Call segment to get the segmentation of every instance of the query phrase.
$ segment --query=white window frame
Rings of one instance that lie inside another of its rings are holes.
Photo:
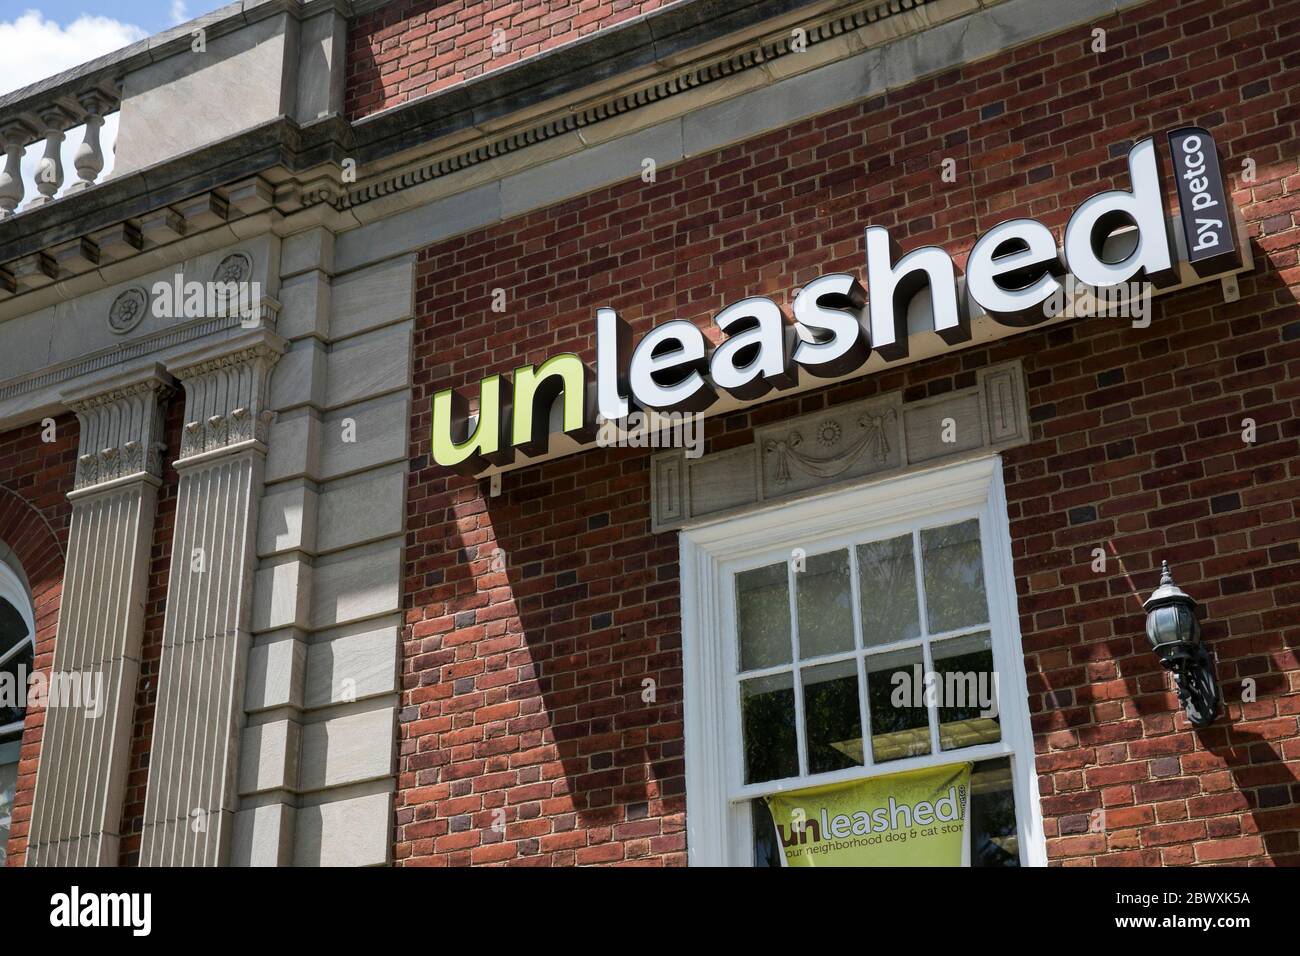
[[[687,794],[688,861],[692,865],[752,865],[753,844],[749,802],[755,795],[786,789],[776,784],[743,785],[743,752],[740,727],[734,589],[735,571],[789,559],[792,546],[813,554],[918,522],[939,524],[979,517],[995,665],[1001,674],[999,704],[1002,739],[996,743],[946,752],[953,760],[1011,758],[1022,866],[1047,865],[1011,557],[1011,546],[1000,456],[994,455],[786,503],[777,503],[736,517],[694,525],[680,531],[683,637],[685,752]],[[945,761],[929,755],[817,775],[794,784],[800,787],[882,776]]]
[[[21,614],[28,631],[27,643],[34,647],[36,633],[31,599],[28,595],[26,587],[15,571],[4,561],[0,559],[0,597],[9,602]],[[8,734],[22,729],[22,722],[17,722],[0,727],[0,734]],[[20,642],[11,649],[11,653],[6,656],[6,661],[19,653],[24,645]]]
[[[12,568],[4,561],[0,559],[0,597],[8,601],[21,614],[28,631],[28,642],[34,646],[35,636],[35,628],[31,601],[27,593],[26,586]],[[20,737],[7,741],[0,741],[0,764],[15,765],[19,762],[21,749],[21,734],[23,722],[19,721],[0,727],[0,735],[8,736],[16,732]],[[9,659],[19,653],[24,645],[20,641],[5,659]],[[4,845],[0,845],[0,867],[3,866]]]

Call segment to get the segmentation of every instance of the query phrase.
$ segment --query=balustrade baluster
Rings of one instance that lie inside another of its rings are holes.
[[[56,107],[43,111],[40,117],[45,128],[45,152],[36,169],[36,188],[39,194],[29,201],[27,208],[33,208],[52,202],[64,182],[64,173],[61,152],[61,145],[65,137],[65,131],[70,125],[68,116],[63,110]]]
[[[68,193],[80,191],[94,185],[104,166],[104,157],[100,141],[100,131],[104,122],[102,113],[103,105],[101,98],[94,92],[80,98],[80,102],[86,113],[84,138],[74,157],[74,164],[79,180],[69,187]]]
[[[25,193],[25,187],[22,179],[21,164],[25,146],[32,140],[33,133],[25,124],[11,123],[0,130],[0,139],[5,155],[4,169],[0,173],[0,219],[13,215],[20,204]]]

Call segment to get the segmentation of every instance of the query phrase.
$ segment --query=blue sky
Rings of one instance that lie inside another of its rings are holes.
[[[225,0],[23,0],[0,0],[0,94],[13,91],[225,5]],[[101,135],[106,148],[104,177],[111,171],[113,159],[111,145],[116,139],[117,115],[108,115]],[[83,136],[81,129],[70,131],[62,150],[68,183],[73,180],[72,157]],[[22,161],[23,177],[30,185],[41,148],[28,147]]]
[[[0,75],[0,93],[17,89],[224,5],[222,0],[20,0],[0,0]]]
[[[29,9],[38,11],[44,18],[66,26],[84,15],[104,17],[139,27],[148,34],[157,33],[175,24],[226,5],[227,0],[190,0],[177,4],[172,0],[101,0],[97,2],[80,0],[0,0],[0,21],[12,21],[21,13]]]

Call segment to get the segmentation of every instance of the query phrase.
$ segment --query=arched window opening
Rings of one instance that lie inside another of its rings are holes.
[[[23,722],[26,712],[28,679],[33,667],[35,630],[31,605],[25,585],[9,566],[0,561],[0,866],[4,866],[17,784],[17,774]]]

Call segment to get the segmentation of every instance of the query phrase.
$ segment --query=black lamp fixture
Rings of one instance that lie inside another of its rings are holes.
[[[1192,724],[1200,728],[1211,724],[1219,714],[1220,696],[1211,655],[1201,640],[1201,629],[1196,614],[1196,602],[1174,584],[1167,561],[1162,561],[1161,579],[1158,588],[1144,604],[1147,636],[1163,667],[1174,672],[1179,700]]]

